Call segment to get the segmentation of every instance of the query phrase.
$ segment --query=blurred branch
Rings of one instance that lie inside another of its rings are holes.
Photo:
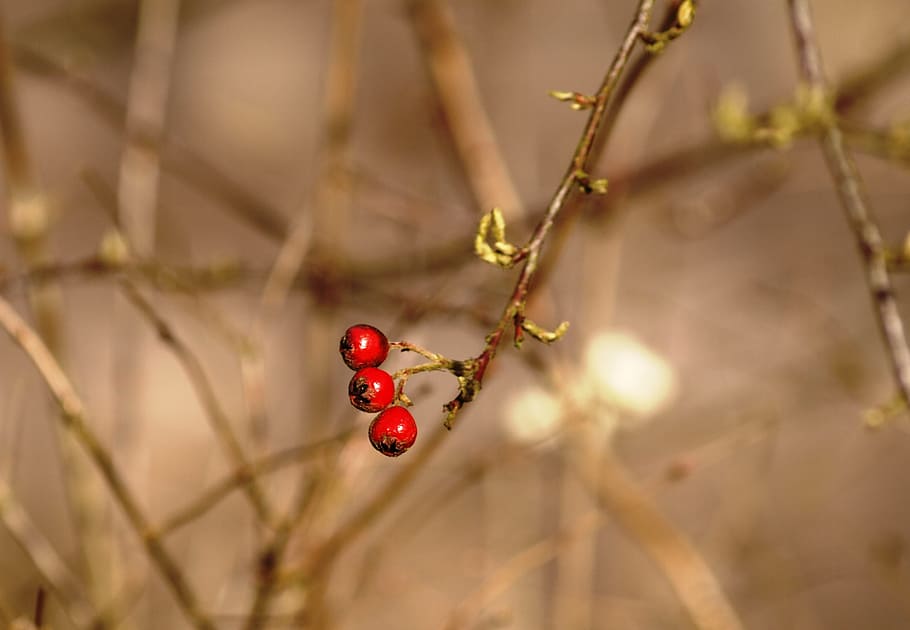
[[[910,42],[907,38],[899,39],[895,46],[861,69],[850,74],[840,82],[835,91],[835,98],[834,105],[836,110],[842,113],[853,110],[863,105],[876,96],[884,89],[892,85],[905,73],[910,69]]]
[[[288,448],[265,456],[254,461],[247,467],[236,469],[183,507],[177,510],[170,516],[163,520],[157,529],[162,537],[188,524],[205,514],[233,491],[249,484],[252,479],[259,479],[263,476],[280,470],[289,466],[300,464],[329,447],[345,441],[351,435],[351,429],[339,435],[315,442]]]
[[[858,151],[890,161],[905,167],[910,167],[910,125],[906,125],[906,128],[876,129],[867,127],[847,121],[841,121],[839,125],[847,143]]]
[[[127,298],[154,329],[162,343],[169,348],[183,368],[210,422],[213,431],[221,444],[223,450],[239,475],[247,480],[243,487],[260,520],[267,526],[273,525],[274,517],[273,509],[257,478],[252,474],[253,468],[233,428],[229,417],[222,407],[214,388],[205,371],[200,360],[177,334],[173,327],[166,321],[132,283],[121,280],[120,287]]]
[[[615,190],[627,191],[632,195],[653,193],[655,188],[670,186],[687,177],[724,163],[732,158],[768,149],[751,145],[731,144],[722,142],[719,138],[712,136],[699,143],[684,147],[637,165],[628,167],[611,177],[611,187]],[[901,42],[895,47],[849,75],[835,88],[834,110],[843,115],[853,112],[866,105],[885,88],[895,83],[910,67],[910,42]],[[597,214],[607,212],[613,207],[616,198],[613,194],[601,199],[594,209]],[[756,118],[763,119],[769,117],[770,111],[757,114]]]
[[[10,44],[7,38],[5,21],[0,13],[0,116],[10,231],[15,241],[17,252],[28,270],[50,263],[48,239],[51,220],[47,197],[40,187],[32,166],[17,97]],[[99,485],[90,476],[88,463],[81,458],[77,448],[55,423],[53,428],[64,473],[64,491],[73,518],[78,550],[91,596],[97,608],[101,606],[108,590],[106,562],[110,545],[102,533],[105,502]],[[58,286],[51,281],[39,281],[28,285],[27,293],[37,332],[51,353],[62,361],[61,295]]]
[[[136,7],[132,65],[130,71],[116,195],[113,210],[118,231],[108,231],[131,253],[145,259],[153,259],[156,249],[161,181],[161,143],[165,133],[175,45],[178,32],[181,0],[139,0]],[[115,300],[112,313],[113,371],[113,425],[111,446],[129,479],[135,482],[140,495],[144,489],[139,481],[148,477],[149,443],[141,438],[147,418],[138,402],[140,389],[145,380],[146,357],[151,343],[141,322],[124,316],[126,307],[121,300]],[[122,580],[117,563],[111,562],[109,581],[114,585]],[[117,527],[111,540],[125,537],[122,528]]]
[[[667,579],[696,628],[700,630],[742,630],[743,626],[710,568],[694,546],[660,512],[644,493],[629,477],[608,446],[601,455],[586,451],[597,450],[590,440],[582,438],[576,441],[576,448],[587,452],[584,457],[572,458],[576,463],[576,472],[597,502],[653,560]],[[581,462],[591,462],[585,467]]]
[[[25,552],[47,586],[58,600],[65,613],[72,623],[79,627],[86,627],[95,616],[90,602],[86,600],[79,581],[71,572],[49,541],[42,535],[39,529],[32,521],[9,487],[5,482],[0,482],[0,520],[18,546]]]
[[[490,121],[486,113],[468,54],[457,32],[450,7],[444,0],[409,0],[408,7],[412,24],[418,36],[436,91],[439,103],[445,115],[448,130],[478,207],[482,213],[496,207],[505,208],[507,216],[523,217],[524,209],[499,147]]]
[[[140,539],[152,561],[157,567],[188,620],[197,630],[215,630],[212,621],[199,607],[197,598],[179,567],[151,527],[142,509],[113,462],[110,452],[104,447],[88,423],[84,404],[58,363],[41,339],[15,311],[6,299],[0,297],[0,325],[16,344],[23,350],[39,372],[56,400],[62,412],[60,419],[63,426],[84,449],[104,479],[113,497],[122,509],[134,531]]]
[[[286,221],[277,210],[265,203],[261,198],[245,189],[198,152],[167,133],[160,137],[162,166],[166,173],[222,203],[224,208],[261,234],[272,239],[282,239],[287,231]],[[16,44],[13,53],[15,62],[20,69],[35,76],[55,80],[89,106],[90,110],[119,135],[122,131],[122,125],[126,115],[126,106],[89,78],[79,74],[65,64],[25,44]]]
[[[879,227],[872,217],[862,187],[861,178],[839,127],[835,115],[819,117],[819,140],[843,207],[864,263],[867,282],[876,311],[878,324],[887,348],[894,377],[905,403],[910,407],[910,352],[887,264],[888,253],[882,239]],[[814,31],[808,0],[788,0],[789,16],[798,54],[800,75],[809,88],[823,99],[832,93],[824,76],[820,53]]]
[[[386,511],[425,467],[445,440],[448,431],[438,426],[431,435],[422,441],[422,445],[400,470],[380,489],[371,495],[370,499],[343,523],[337,527],[327,539],[323,541],[307,560],[304,566],[285,575],[282,581],[287,583],[318,576],[324,579],[340,552],[356,539]]]
[[[353,123],[364,7],[362,0],[334,0],[332,4],[332,29],[325,77],[322,134],[317,162],[321,165],[310,200],[297,211],[294,225],[282,245],[266,280],[252,327],[254,339],[262,340],[265,323],[282,309],[310,250],[316,251],[327,268],[334,268],[349,212],[349,169],[345,162]],[[297,526],[331,481],[324,475],[312,474],[307,477],[302,476],[290,511],[279,522],[274,533],[262,546],[259,552],[260,575],[248,616],[243,626],[247,630],[258,630],[267,619],[287,550]],[[265,361],[261,351],[247,354],[243,363],[243,378],[254,438],[263,443],[267,430],[265,406]],[[315,308],[305,323],[305,347],[310,356],[326,356],[336,348],[329,311]],[[321,394],[330,384],[325,370],[312,366],[307,373],[314,417],[323,418],[327,404]],[[314,234],[319,234],[327,243],[314,242]],[[307,594],[309,604],[315,596]]]
[[[516,582],[528,574],[541,567],[564,551],[579,539],[594,532],[601,524],[603,520],[602,514],[595,510],[581,517],[571,526],[531,545],[502,562],[491,575],[456,607],[445,626],[446,630],[454,630],[477,627],[473,622],[481,613],[483,609],[504,593]]]
[[[647,71],[662,56],[646,50],[640,51],[623,74],[622,79],[616,87],[615,95],[606,112],[604,122],[595,147],[595,154],[600,154],[602,147],[606,145],[611,135],[622,108],[622,104],[626,101]],[[658,22],[657,30],[660,32],[667,31],[673,27],[677,20],[678,11],[681,0],[672,0],[667,3],[666,9]]]
[[[150,257],[154,252],[160,168],[159,149],[164,132],[173,56],[179,21],[180,0],[142,0],[140,4],[135,49],[126,109],[125,144],[121,160],[118,196],[120,225],[134,251],[142,257]]]

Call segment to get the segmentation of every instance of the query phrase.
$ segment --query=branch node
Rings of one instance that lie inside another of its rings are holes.
[[[596,97],[584,94],[574,91],[563,91],[551,90],[547,93],[558,101],[569,103],[571,109],[575,111],[581,111],[590,109],[595,105],[597,101]]]
[[[592,179],[588,173],[581,169],[577,169],[574,174],[574,178],[582,192],[586,194],[606,194],[608,190],[608,180],[604,178]]]

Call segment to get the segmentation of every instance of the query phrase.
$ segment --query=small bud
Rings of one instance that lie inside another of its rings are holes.
[[[31,193],[18,195],[11,200],[10,221],[11,232],[18,241],[30,241],[41,237],[47,232],[49,220],[45,196],[40,194]]]
[[[531,320],[525,317],[521,323],[521,328],[539,341],[549,344],[561,338],[567,331],[570,325],[568,321],[564,321],[558,325],[554,331],[548,331],[542,328]]]
[[[105,264],[111,267],[119,267],[125,264],[128,260],[130,256],[129,248],[120,231],[116,229],[110,229],[104,235],[99,246],[98,255],[101,261]]]
[[[748,96],[746,92],[740,85],[732,84],[725,87],[721,92],[712,113],[712,117],[716,131],[722,140],[729,142],[747,142],[752,139],[756,125],[755,121],[748,111]]]
[[[564,102],[569,102],[572,110],[579,111],[589,109],[595,105],[597,100],[595,97],[590,96],[576,92],[559,91],[551,90],[548,94],[558,100]]]
[[[681,28],[686,28],[690,26],[694,19],[695,10],[694,3],[690,0],[684,0],[680,5],[677,11],[677,22]]]

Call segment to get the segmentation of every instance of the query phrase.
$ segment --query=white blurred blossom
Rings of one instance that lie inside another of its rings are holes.
[[[558,398],[538,386],[527,388],[515,394],[506,402],[503,418],[503,428],[510,440],[519,444],[549,446],[553,444],[562,424],[563,406]]]
[[[619,331],[600,332],[590,339],[585,351],[583,373],[579,382],[580,390],[574,393],[575,398],[589,403],[594,402],[605,403],[620,412],[639,418],[647,418],[657,413],[671,401],[677,389],[677,379],[675,371],[668,361],[630,334]]]
[[[629,333],[618,331],[605,331],[596,334],[589,340],[574,378],[570,379],[563,391],[557,393],[535,386],[520,391],[506,402],[503,417],[503,428],[510,440],[519,444],[552,446],[566,419],[566,414],[575,414],[586,421],[588,439],[610,439],[618,426],[627,426],[653,416],[663,409],[674,397],[677,387],[676,372],[669,362]]]

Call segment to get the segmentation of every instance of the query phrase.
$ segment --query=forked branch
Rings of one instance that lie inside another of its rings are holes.
[[[910,353],[903,324],[897,304],[888,267],[888,251],[883,242],[879,227],[872,217],[862,188],[861,179],[850,151],[847,147],[836,116],[823,117],[820,126],[819,138],[825,158],[864,264],[867,283],[876,312],[878,325],[887,349],[893,373],[904,402],[910,409]],[[831,91],[824,74],[808,0],[788,0],[790,23],[795,38],[801,77],[810,90],[825,98],[831,98]]]

